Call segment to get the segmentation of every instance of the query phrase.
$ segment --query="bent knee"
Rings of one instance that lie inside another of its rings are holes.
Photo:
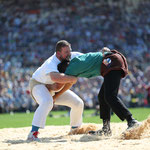
[[[80,101],[76,101],[75,105],[74,106],[74,107],[82,109],[84,108],[84,104],[82,100]]]
[[[48,99],[44,101],[40,104],[42,107],[51,109],[53,106],[53,101],[52,100],[48,100]]]

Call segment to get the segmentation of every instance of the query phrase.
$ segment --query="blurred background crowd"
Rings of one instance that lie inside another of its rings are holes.
[[[98,51],[100,49],[105,46],[109,47],[111,49],[116,49],[121,52],[126,56],[129,66],[129,75],[121,81],[119,95],[128,107],[150,107],[150,0],[81,0],[65,0],[61,1],[57,0],[54,1],[50,0],[1,0],[0,3],[0,113],[15,111],[24,111],[28,110],[33,111],[36,107],[36,103],[31,98],[28,89],[28,82],[33,72],[50,56],[55,52],[55,45],[58,40],[65,39],[71,43],[73,51],[77,51],[85,53]],[[72,86],[72,90],[80,96],[85,101],[85,108],[95,108],[97,104],[97,96],[103,80],[102,76],[88,80],[84,78],[80,78],[76,85]],[[54,109],[60,109],[56,105]]]

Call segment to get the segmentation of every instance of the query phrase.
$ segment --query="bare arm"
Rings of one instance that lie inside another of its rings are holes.
[[[54,103],[56,100],[56,99],[66,91],[72,87],[73,83],[66,83],[62,90],[58,91],[60,92],[55,93],[55,95],[53,97]]]
[[[66,84],[64,86],[59,92],[55,93],[54,97],[53,95],[54,103],[56,99],[66,91],[72,87],[72,85],[76,83],[77,81],[77,77],[72,76],[68,75],[66,75],[63,73],[51,72],[50,75],[52,81],[56,83],[62,84]]]
[[[47,87],[49,91],[56,91],[56,92],[60,90],[64,87],[65,84],[63,83],[55,83],[53,84],[46,84],[46,88]]]
[[[77,81],[77,77],[72,76],[68,75],[70,76],[64,74],[64,73],[51,72],[50,75],[52,81],[58,83],[71,83],[75,84]]]

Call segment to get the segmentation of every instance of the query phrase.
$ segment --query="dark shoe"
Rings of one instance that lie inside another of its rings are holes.
[[[132,128],[137,127],[141,125],[141,123],[134,119],[128,122],[128,126],[127,130]]]
[[[89,131],[89,134],[93,135],[104,136],[111,136],[112,134],[111,130],[103,127],[101,130],[93,131]]]

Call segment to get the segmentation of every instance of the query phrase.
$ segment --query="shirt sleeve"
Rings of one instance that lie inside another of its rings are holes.
[[[45,66],[45,74],[49,74],[51,72],[59,72],[57,68],[57,64],[52,62],[49,63],[49,61]]]
[[[49,68],[45,70],[45,74],[49,74],[51,72],[59,72],[56,67],[53,67]]]

